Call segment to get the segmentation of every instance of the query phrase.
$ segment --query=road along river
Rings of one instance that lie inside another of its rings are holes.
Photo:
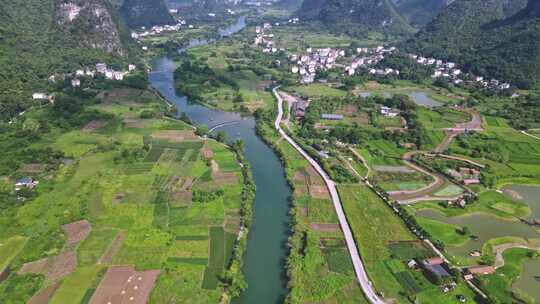
[[[278,91],[278,87],[273,89],[273,93],[278,102],[278,114],[275,123],[275,127],[282,137],[290,143],[315,169],[323,179],[330,193],[340,224],[342,230],[344,234],[348,249],[351,256],[356,276],[359,283],[366,297],[370,303],[377,304],[384,304],[385,302],[381,300],[375,291],[371,282],[368,277],[361,259],[350,228],[347,221],[335,184],[317,162],[312,158],[290,137],[286,133],[281,127],[281,124],[283,116],[283,100]]]
[[[251,117],[243,117],[238,113],[232,113],[214,110],[198,104],[190,103],[187,97],[177,94],[175,90],[174,79],[175,63],[166,57],[155,60],[149,78],[152,86],[171,103],[177,107],[179,113],[184,112],[196,124],[207,124],[210,128],[221,125],[218,130],[223,131],[227,134],[229,139],[242,139],[245,144],[245,153],[253,172],[255,183],[257,188],[254,202],[252,224],[249,228],[247,251],[244,257],[244,266],[243,270],[249,287],[234,303],[250,303],[273,304],[282,302],[287,293],[285,269],[285,262],[288,253],[286,245],[287,239],[290,233],[289,226],[289,199],[292,194],[291,190],[286,181],[284,170],[279,159],[272,149],[263,142],[255,133],[255,120]],[[245,20],[242,16],[238,21],[229,28],[220,31],[220,36],[225,37],[239,31],[245,27]],[[198,40],[193,46],[209,43]]]

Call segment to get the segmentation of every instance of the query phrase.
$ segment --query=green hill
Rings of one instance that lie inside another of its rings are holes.
[[[533,87],[540,79],[540,21],[539,6],[536,0],[525,1],[503,0],[456,0],[412,39],[407,42],[405,46],[408,50],[418,52],[425,56],[432,56],[461,63],[465,68],[475,73],[510,81],[520,87]]]
[[[126,22],[131,27],[149,26],[158,25],[172,24],[175,20],[169,12],[164,0],[124,0],[122,5],[120,11]]]
[[[331,29],[349,33],[372,31],[382,31],[394,33],[407,33],[413,30],[403,17],[397,11],[393,3],[389,0],[305,0],[297,13],[299,17],[303,19],[321,22]]]
[[[410,24],[415,27],[422,27],[430,21],[445,9],[453,0],[396,0],[395,3],[397,9],[402,16],[406,18],[409,23]]]
[[[13,0],[0,2],[0,91],[0,120],[5,120],[33,104],[30,94],[34,91],[45,90],[47,86],[47,78],[54,73],[72,71],[81,65],[92,64],[98,61],[105,61],[109,63],[123,62],[129,54],[129,34],[118,18],[115,11],[106,0],[72,0],[68,2],[53,0]]]

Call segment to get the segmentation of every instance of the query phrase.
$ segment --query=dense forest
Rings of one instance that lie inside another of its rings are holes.
[[[430,21],[445,9],[454,0],[395,0],[396,7],[400,14],[405,17],[412,26],[417,27],[422,27]]]
[[[81,10],[70,20],[68,7],[64,6],[63,2],[51,0],[15,0],[0,2],[0,67],[0,120],[6,120],[33,104],[31,98],[32,92],[48,89],[47,77],[55,73],[72,72],[77,68],[103,61],[111,65],[124,63],[135,55],[130,53],[132,49],[128,31],[122,24],[114,10],[107,1],[102,0],[70,1]]]
[[[300,18],[315,21],[320,21],[331,29],[352,34],[368,31],[382,31],[391,32],[395,34],[411,32],[413,29],[397,11],[392,1],[388,0],[304,0],[301,7],[297,12]]]
[[[126,22],[131,27],[135,27],[170,24],[174,23],[174,19],[169,12],[164,0],[125,0],[121,6],[120,11]]]
[[[432,56],[462,63],[466,69],[475,73],[510,81],[519,87],[528,88],[535,86],[540,79],[540,17],[538,1],[532,0],[527,4],[525,0],[510,1],[506,0],[458,0],[453,3],[414,37],[407,42],[405,47],[412,51],[419,52],[426,56]]]

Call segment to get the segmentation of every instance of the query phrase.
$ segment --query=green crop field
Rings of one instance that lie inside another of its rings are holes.
[[[419,259],[431,257],[434,253],[428,246],[423,243],[419,241],[415,241],[413,242],[394,242],[389,244],[388,246],[392,254],[397,258],[402,261],[407,262],[415,258]]]
[[[118,229],[106,228],[100,229],[93,229],[89,236],[81,243],[77,250],[78,256],[78,263],[82,266],[87,266],[91,265],[96,264],[101,257],[109,246],[118,233]]]
[[[292,91],[295,91],[304,96],[312,98],[313,97],[344,97],[346,94],[346,92],[341,90],[336,89],[324,84],[312,84],[304,86],[299,86],[291,88]]]
[[[6,267],[8,267],[11,262],[23,248],[28,240],[26,237],[18,236],[14,236],[7,239],[0,240],[1,247],[0,245],[0,273],[3,272]]]
[[[102,266],[94,266],[80,267],[63,281],[61,285],[52,298],[49,303],[53,304],[76,303],[82,302],[88,289],[96,285],[96,281],[100,272],[106,269]]]
[[[224,231],[223,227],[210,227],[210,254],[208,266],[206,268],[204,273],[204,277],[202,287],[206,289],[216,289],[219,281],[218,278],[225,264],[225,238]]]
[[[330,249],[325,249],[325,256],[328,264],[329,270],[335,272],[339,273],[352,274],[354,269],[351,260],[350,254],[346,248],[334,248]]]

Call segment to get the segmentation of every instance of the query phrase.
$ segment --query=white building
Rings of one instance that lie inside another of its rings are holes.
[[[72,79],[71,82],[72,87],[80,87],[81,83],[80,79]]]
[[[107,65],[104,63],[97,63],[96,65],[96,69],[98,73],[104,74],[105,73],[107,69]]]
[[[113,74],[113,79],[116,80],[123,80],[124,78],[124,72],[118,71],[114,71]]]
[[[32,98],[35,100],[45,100],[49,99],[49,95],[47,93],[43,93],[37,92],[35,93],[33,93]]]

